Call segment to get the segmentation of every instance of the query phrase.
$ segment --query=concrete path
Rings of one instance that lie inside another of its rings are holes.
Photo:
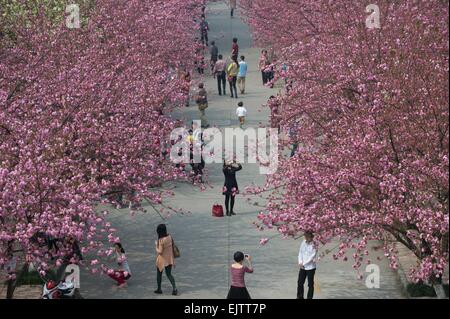
[[[237,216],[219,219],[211,217],[211,206],[217,202],[222,204],[223,175],[219,164],[208,165],[210,188],[203,192],[186,183],[174,185],[175,196],[166,203],[187,210],[192,214],[174,216],[165,222],[180,248],[182,256],[178,261],[174,274],[180,294],[176,297],[170,296],[171,288],[167,278],[163,277],[163,296],[155,296],[156,278],[154,242],[156,238],[155,227],[162,222],[161,218],[148,207],[148,214],[138,214],[133,217],[126,210],[114,211],[109,218],[117,229],[126,250],[133,276],[126,289],[113,288],[113,282],[105,276],[95,276],[83,271],[81,279],[81,293],[86,298],[226,298],[229,286],[228,269],[233,253],[240,250],[253,256],[255,273],[246,276],[248,288],[253,298],[296,298],[297,260],[299,241],[282,239],[277,235],[265,246],[259,247],[260,237],[272,237],[275,232],[260,232],[252,225],[259,211],[257,207],[248,204],[239,195],[236,206]],[[207,19],[211,27],[210,41],[215,39],[221,53],[229,55],[232,37],[239,37],[240,53],[245,55],[249,64],[249,73],[247,79],[247,93],[238,100],[232,99],[228,96],[218,96],[215,80],[207,74],[205,81],[209,96],[209,107],[206,113],[211,124],[223,128],[238,125],[235,113],[237,101],[243,100],[248,110],[248,125],[257,127],[260,122],[267,123],[269,115],[267,108],[260,108],[277,89],[263,88],[260,73],[257,69],[259,49],[253,48],[249,29],[238,16],[231,20],[226,4],[220,1],[211,3],[207,10]],[[362,281],[358,281],[350,263],[335,262],[329,254],[320,261],[317,273],[316,298],[403,298],[397,275],[388,268],[385,260],[378,262],[381,270],[381,289],[368,289]],[[252,183],[263,184],[264,176],[259,174],[257,165],[246,164],[237,177],[241,191]],[[181,111],[173,116],[187,120],[198,119],[197,107],[192,103],[191,107]]]

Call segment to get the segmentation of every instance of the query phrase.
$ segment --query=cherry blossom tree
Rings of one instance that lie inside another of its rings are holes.
[[[106,220],[107,204],[119,205],[127,203],[138,209],[144,200],[153,205],[160,204],[166,192],[158,189],[161,184],[184,176],[164,155],[167,143],[164,139],[177,124],[168,115],[173,108],[184,104],[185,97],[184,84],[177,76],[178,69],[191,69],[197,47],[195,43],[196,25],[192,17],[200,15],[202,0],[120,1],[98,0],[90,10],[79,11],[86,23],[79,29],[66,28],[64,19],[57,21],[46,9],[47,2],[41,0],[39,10],[23,10],[8,27],[8,33],[15,36],[0,38],[0,268],[17,256],[27,268],[31,262],[43,275],[51,266],[54,258],[57,266],[69,261],[76,262],[80,259],[67,239],[73,239],[80,245],[82,254],[110,255],[111,251],[104,241],[115,242],[114,230]],[[84,264],[96,271],[101,262],[94,257]],[[57,238],[61,244],[57,252],[46,244]]]
[[[284,236],[296,236],[306,230],[315,231],[318,242],[324,244],[337,239],[341,243],[333,258],[346,260],[348,251],[353,250],[354,268],[358,269],[365,262],[371,263],[368,249],[370,240],[381,240],[392,268],[397,268],[397,243],[403,243],[421,262],[409,272],[415,281],[439,282],[448,263],[449,135],[448,1],[396,1],[380,0],[375,2],[351,0],[241,0],[241,4],[254,34],[261,47],[271,47],[278,54],[280,71],[282,62],[288,67],[276,77],[286,79],[292,88],[279,99],[282,126],[292,131],[288,144],[300,144],[296,154],[291,158],[282,157],[278,172],[269,178],[265,187],[252,187],[248,190],[268,197],[266,211],[260,214],[260,227],[277,227]],[[379,10],[379,25],[374,24],[376,12],[366,12],[366,7],[374,3]]]

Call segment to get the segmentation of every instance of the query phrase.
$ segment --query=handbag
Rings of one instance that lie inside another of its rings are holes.
[[[179,246],[176,246],[174,242],[173,237],[172,238],[172,246],[174,258],[179,258],[181,255],[180,251],[178,247]]]
[[[215,217],[224,217],[224,213],[223,206],[218,204],[214,204],[212,208],[212,216]]]

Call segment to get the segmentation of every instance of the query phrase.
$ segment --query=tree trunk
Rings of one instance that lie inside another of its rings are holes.
[[[448,299],[448,297],[446,296],[444,288],[442,283],[440,284],[434,284],[433,287],[436,293],[438,299]]]
[[[13,299],[14,293],[18,279],[22,276],[28,272],[29,268],[29,263],[25,263],[22,268],[20,273],[16,275],[16,278],[12,280],[8,280],[7,283],[7,292],[6,299]]]

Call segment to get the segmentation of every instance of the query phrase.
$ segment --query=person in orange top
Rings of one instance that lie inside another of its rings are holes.
[[[175,282],[175,280],[171,273],[172,269],[175,264],[174,260],[173,245],[173,240],[172,236],[167,233],[167,229],[165,224],[160,224],[157,228],[158,239],[155,243],[157,255],[156,263],[157,269],[157,282],[158,288],[153,292],[156,294],[162,294],[161,286],[162,282],[162,276],[164,269],[173,289],[172,295],[176,296],[178,293]]]

